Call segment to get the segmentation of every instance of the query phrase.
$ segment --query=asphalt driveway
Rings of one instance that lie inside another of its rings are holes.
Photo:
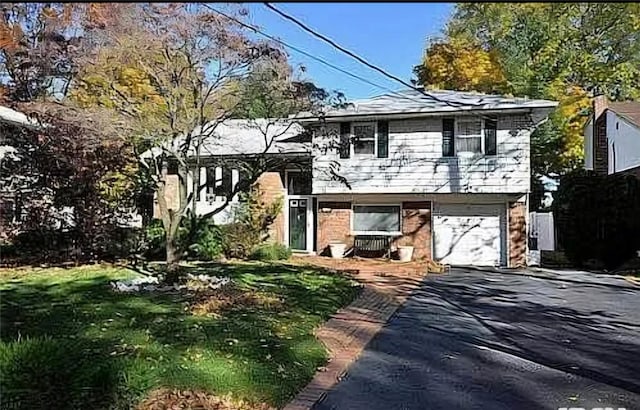
[[[429,276],[404,306],[370,343],[360,357],[350,368],[346,376],[314,409],[449,409],[557,409],[563,407],[623,407],[629,410],[640,409],[640,291],[608,280],[606,284],[586,283],[459,269],[453,269],[450,274]],[[598,277],[594,275],[590,282],[598,282]]]

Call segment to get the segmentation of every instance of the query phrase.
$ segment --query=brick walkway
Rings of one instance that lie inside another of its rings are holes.
[[[350,305],[338,311],[335,315],[316,331],[316,335],[325,345],[329,352],[330,360],[326,367],[319,370],[311,381],[284,409],[289,410],[308,410],[319,400],[343,377],[351,363],[356,359],[367,344],[419,284],[431,265],[427,262],[394,263],[389,261],[356,259],[333,259],[321,257],[300,257],[293,260],[297,264],[310,264],[344,272],[365,285],[364,289],[358,298]]]

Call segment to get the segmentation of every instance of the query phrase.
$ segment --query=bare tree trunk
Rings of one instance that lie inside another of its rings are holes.
[[[166,268],[167,272],[165,278],[165,282],[170,284],[178,282],[179,276],[179,262],[180,258],[179,251],[176,244],[175,238],[167,232],[166,243]]]

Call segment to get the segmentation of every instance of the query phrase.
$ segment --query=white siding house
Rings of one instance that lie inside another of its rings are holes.
[[[275,222],[274,239],[299,252],[327,254],[331,243],[344,243],[350,255],[379,251],[371,246],[383,246],[386,254],[405,246],[413,247],[413,258],[431,258],[454,265],[486,265],[521,266],[526,264],[527,242],[527,205],[530,188],[530,134],[556,106],[556,102],[452,91],[427,92],[411,90],[395,92],[355,102],[345,108],[328,109],[321,118],[311,113],[300,113],[287,120],[294,125],[286,137],[278,139],[278,155],[297,155],[308,161],[308,171],[282,167],[265,173],[263,180],[269,198],[284,197],[284,210]],[[252,154],[264,149],[255,143],[264,139],[260,133],[243,129],[243,120],[227,123],[216,147],[211,147],[202,159],[206,162],[218,158]],[[231,170],[215,168],[201,171],[201,182],[211,183],[212,191],[196,200],[198,213],[204,214],[224,203],[224,198],[218,198],[217,187],[232,186],[243,177]],[[216,215],[216,223],[229,222],[231,210]],[[295,138],[304,130],[311,131],[312,141]],[[237,197],[231,206],[237,205]]]
[[[600,174],[612,174],[621,173],[634,175],[640,178],[640,102],[609,102],[605,96],[596,96],[593,101],[593,112],[584,129],[584,152],[585,156],[584,165],[585,169],[593,170]]]

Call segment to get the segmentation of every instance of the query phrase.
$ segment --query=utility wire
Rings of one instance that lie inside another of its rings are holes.
[[[296,18],[288,14],[281,11],[266,1],[264,5],[285,19],[292,22],[315,37],[320,39],[353,58],[359,62],[391,79],[396,81],[434,100],[456,108],[462,105],[466,105],[464,103],[447,101],[434,96],[406,81],[369,62],[363,58],[349,50],[341,46],[331,39],[307,26]]]
[[[247,24],[236,18],[228,14],[214,8],[205,3],[201,4],[213,12],[214,12],[219,14],[252,31],[280,44],[308,57],[318,62],[342,73],[356,79],[373,86],[391,93],[397,96],[416,102],[422,102],[417,100],[386,87],[373,82],[365,78],[352,73],[340,67],[326,61],[303,50],[297,47],[283,41],[261,30],[254,26]]]

